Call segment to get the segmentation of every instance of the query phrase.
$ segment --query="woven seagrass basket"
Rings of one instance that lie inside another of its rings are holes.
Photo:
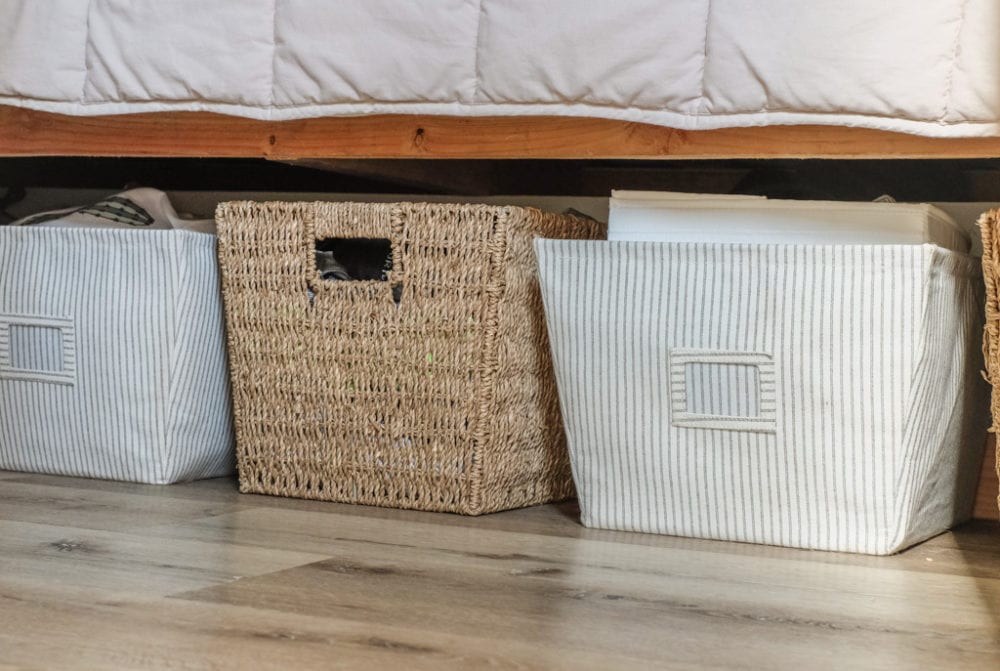
[[[232,378],[240,487],[246,492],[475,515],[569,498],[574,493],[558,402],[532,245],[534,237],[603,238],[604,226],[592,221],[525,208],[471,205],[231,202],[218,206],[219,249]],[[321,279],[314,256],[318,239],[388,239],[392,264],[385,281],[332,281]]]
[[[996,433],[1000,424],[1000,394],[997,389],[1000,382],[1000,210],[993,210],[984,214],[979,221],[983,243],[983,273],[986,285],[986,323],[984,333],[983,351],[986,364],[987,379],[993,387],[991,406],[993,421],[991,431]],[[1000,478],[1000,444],[997,448],[997,471]],[[998,506],[1000,506],[1000,495],[998,495]]]

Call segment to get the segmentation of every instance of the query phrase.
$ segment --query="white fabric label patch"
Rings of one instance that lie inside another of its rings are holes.
[[[675,348],[669,352],[671,422],[675,427],[773,433],[777,430],[776,371],[773,357],[769,354],[745,352]]]
[[[71,385],[76,385],[76,331],[73,319],[43,316],[0,314],[0,379],[19,380]]]

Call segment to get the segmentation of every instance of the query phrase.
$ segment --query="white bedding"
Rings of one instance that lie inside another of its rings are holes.
[[[558,115],[604,117],[691,129],[803,123],[849,125],[951,137],[1000,135],[1000,4],[993,0],[806,0],[437,0],[428,3],[409,0],[145,0],[0,0],[0,103],[76,115],[162,111],[205,110],[263,119],[394,113],[473,115]]]

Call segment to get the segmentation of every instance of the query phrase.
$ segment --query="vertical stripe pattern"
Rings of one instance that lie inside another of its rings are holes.
[[[186,231],[152,231],[13,227],[0,230],[0,326],[6,322],[11,363],[22,375],[0,373],[0,468],[160,484],[232,473],[233,445],[220,296],[214,236]],[[71,366],[74,380],[46,380],[44,376],[64,372]],[[23,325],[48,321],[60,325],[61,343],[55,329]]]
[[[686,409],[693,414],[713,416],[752,417],[760,417],[760,377],[758,368],[754,366],[733,364],[701,363],[689,363],[680,377],[678,392],[684,396]]]
[[[584,523],[589,526],[886,555],[943,530],[968,513],[967,493],[955,488],[975,475],[975,460],[988,420],[975,349],[981,302],[973,259],[931,246],[807,246],[555,241],[538,240],[536,250],[561,402]],[[686,357],[678,391],[677,352],[721,353],[738,367],[710,357],[694,367]],[[691,424],[677,410],[678,394],[690,408],[707,409],[708,425]],[[768,430],[752,423],[767,414],[774,418]]]
[[[35,326],[23,324],[11,324],[9,333],[10,365],[13,370],[35,370],[43,372],[62,372],[66,369],[63,345],[63,332],[58,328],[46,326]]]

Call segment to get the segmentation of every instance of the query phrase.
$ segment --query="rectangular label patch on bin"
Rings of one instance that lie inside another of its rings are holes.
[[[771,355],[761,353],[677,348],[669,352],[671,424],[678,427],[773,433],[777,431],[777,404],[775,363]]]
[[[0,379],[32,381],[70,385],[76,385],[76,337],[74,320],[70,318],[25,315],[0,314]]]

